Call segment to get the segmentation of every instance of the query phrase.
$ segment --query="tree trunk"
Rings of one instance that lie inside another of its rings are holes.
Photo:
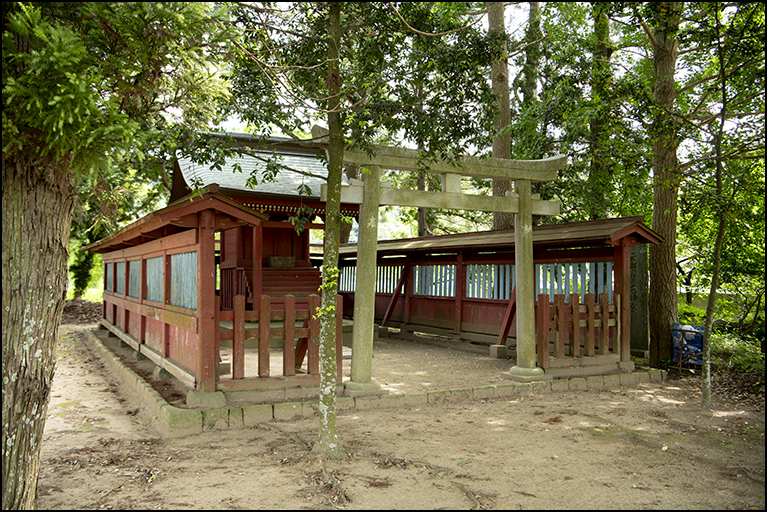
[[[510,125],[510,104],[507,47],[503,44],[503,53],[493,60],[491,69],[492,91],[498,98],[499,113],[495,125],[496,135],[493,141],[492,156],[496,158],[511,159],[511,140],[509,132],[499,133]],[[488,2],[489,33],[505,37],[505,7],[503,2]],[[514,214],[505,212],[493,212],[493,230],[512,229],[514,225]],[[511,191],[511,181],[506,179],[493,179],[492,195],[502,197]]]
[[[320,330],[320,369],[319,436],[311,452],[323,458],[340,459],[344,454],[337,434],[336,419],[337,379],[336,352],[336,315],[343,313],[335,310],[339,276],[338,261],[341,217],[340,210],[340,202],[344,146],[342,119],[339,110],[340,82],[339,51],[341,36],[341,5],[335,2],[330,4],[329,21],[328,72],[327,79],[329,140],[327,153],[328,159],[328,183],[326,207],[325,232]]]
[[[653,74],[655,81],[653,93],[655,114],[651,129],[651,137],[653,141],[653,216],[652,227],[663,239],[662,243],[650,247],[649,267],[650,279],[649,304],[650,328],[650,364],[657,367],[660,361],[672,359],[672,328],[678,317],[677,306],[676,247],[678,177],[676,171],[678,138],[672,117],[675,98],[675,83],[674,76],[678,51],[676,36],[679,24],[680,4],[672,2],[665,2],[658,5],[658,20],[652,37],[653,55]]]
[[[607,218],[608,214],[606,207],[611,204],[609,191],[611,187],[612,177],[612,167],[608,161],[608,157],[604,148],[604,142],[608,136],[608,123],[610,112],[609,104],[611,95],[610,86],[611,77],[610,60],[612,53],[609,37],[609,19],[606,13],[609,4],[605,3],[593,3],[595,47],[593,53],[591,94],[592,92],[593,116],[590,123],[590,138],[589,142],[590,164],[588,179],[588,187],[590,198],[588,202],[588,219],[593,220]]]
[[[34,507],[40,464],[40,450],[50,391],[55,369],[55,352],[59,326],[67,287],[67,249],[74,203],[70,176],[62,166],[17,159],[10,161],[4,158],[2,166],[3,180],[2,218],[3,224],[2,263],[2,291],[3,301],[2,324],[2,370],[3,376],[2,409],[2,510],[29,509]]]

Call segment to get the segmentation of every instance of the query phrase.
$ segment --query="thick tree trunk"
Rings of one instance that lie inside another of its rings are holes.
[[[590,124],[590,138],[589,142],[590,162],[588,181],[588,187],[590,198],[588,204],[588,220],[606,219],[609,213],[606,208],[610,203],[610,196],[609,191],[612,185],[612,167],[609,163],[604,144],[607,135],[610,110],[610,83],[611,79],[610,60],[612,53],[609,37],[609,19],[606,13],[609,3],[594,3],[592,9],[594,20],[594,33],[596,41],[593,53],[592,76],[592,96],[594,105],[593,114]]]
[[[677,147],[679,142],[672,116],[675,98],[675,83],[674,76],[678,51],[676,36],[679,23],[680,4],[667,2],[658,5],[659,19],[653,33],[653,73],[655,80],[653,95],[656,113],[651,129],[651,136],[653,140],[653,215],[652,228],[664,238],[661,244],[650,246],[649,268],[650,278],[649,305],[650,329],[650,364],[656,367],[660,361],[672,359],[672,328],[678,317],[677,306],[676,243],[678,180],[677,171]]]
[[[496,136],[493,141],[492,156],[496,158],[511,159],[511,140],[509,132],[499,133],[510,125],[510,100],[507,49],[504,44],[502,56],[493,60],[491,68],[492,91],[498,98],[499,115],[494,125]],[[488,2],[489,33],[505,36],[505,8],[503,2]],[[514,214],[505,212],[493,212],[493,229],[512,229],[514,225]],[[511,181],[504,179],[493,179],[492,195],[502,197],[511,191]]]
[[[2,220],[3,224],[2,261],[2,358],[3,387],[2,396],[2,510],[29,509],[34,506],[40,462],[40,450],[51,385],[54,374],[56,341],[67,287],[67,250],[74,200],[71,191],[71,178],[63,168],[38,162],[3,159],[2,167]]]
[[[340,87],[339,49],[341,37],[341,28],[340,23],[341,5],[335,2],[330,4],[329,24],[328,73],[327,77],[328,111],[329,142],[328,147],[328,183],[326,207],[324,256],[323,262],[322,309],[320,328],[320,369],[319,436],[311,452],[323,458],[341,458],[344,453],[337,435],[336,420],[337,382],[336,349],[336,315],[343,313],[336,310],[336,302],[339,272],[338,267],[338,258],[340,234],[340,201],[344,147],[341,115],[338,111]]]

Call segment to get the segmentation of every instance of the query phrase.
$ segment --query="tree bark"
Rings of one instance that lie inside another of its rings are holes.
[[[67,286],[67,249],[75,197],[72,192],[72,179],[62,162],[39,162],[17,158],[10,160],[4,158],[2,166],[3,182],[2,214],[3,226],[2,259],[2,291],[3,301],[2,324],[2,365],[3,381],[2,404],[2,510],[29,509],[34,507],[40,463],[40,449],[55,366],[55,354],[58,332]]]
[[[611,94],[610,89],[610,80],[611,76],[610,63],[612,52],[609,37],[609,19],[606,13],[609,3],[595,3],[592,8],[594,19],[594,27],[595,45],[593,53],[592,76],[592,85],[593,116],[590,123],[590,165],[588,179],[588,187],[590,198],[588,205],[588,220],[595,220],[605,218],[609,215],[605,208],[611,203],[609,199],[612,177],[612,167],[608,161],[608,157],[604,148],[604,141],[607,135],[610,110],[609,103]]]
[[[322,273],[323,277],[321,306],[322,312],[320,323],[320,369],[319,436],[311,452],[322,458],[337,459],[345,455],[337,434],[336,421],[337,381],[336,350],[336,315],[343,313],[336,311],[336,301],[339,275],[338,262],[341,217],[340,210],[340,202],[344,146],[342,118],[339,110],[340,82],[339,49],[341,38],[341,5],[335,2],[330,4],[329,18],[328,65],[327,83],[329,140],[328,145],[328,183],[326,207],[324,256]]]
[[[511,159],[511,138],[509,133],[500,133],[510,125],[510,104],[507,47],[504,43],[501,56],[493,60],[491,68],[492,91],[498,98],[499,114],[494,125],[496,136],[493,141],[492,156],[496,158]],[[503,2],[487,2],[489,26],[489,33],[505,37],[505,7]],[[493,230],[512,229],[514,225],[514,214],[505,212],[493,212]],[[511,191],[511,181],[506,179],[493,179],[492,195],[502,197]]]
[[[658,20],[652,37],[654,89],[653,94],[655,114],[651,129],[651,137],[653,141],[653,216],[652,227],[663,239],[662,243],[650,247],[649,267],[650,279],[649,302],[650,332],[650,364],[657,367],[660,361],[672,359],[672,329],[678,318],[677,304],[676,247],[678,181],[677,169],[677,149],[679,142],[673,118],[674,102],[676,97],[674,76],[678,51],[676,35],[679,25],[680,4],[675,2],[658,3]]]

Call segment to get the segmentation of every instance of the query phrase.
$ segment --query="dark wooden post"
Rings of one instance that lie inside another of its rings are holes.
[[[291,294],[284,295],[284,313],[285,311],[284,321],[283,360],[283,375],[288,376],[295,375],[295,296]]]
[[[598,353],[601,355],[605,355],[609,353],[609,303],[608,305],[609,297],[607,293],[603,293],[599,295],[599,300],[601,315],[601,325],[599,347]]]
[[[244,378],[245,346],[245,305],[246,299],[244,295],[235,295],[234,300],[233,339],[232,379],[240,379]]]
[[[566,322],[566,318],[565,296],[562,294],[555,294],[554,299],[555,299],[556,315],[557,320],[556,325],[554,356],[558,358],[564,357],[564,348],[565,340],[567,337],[568,331]]]
[[[456,333],[460,334],[462,327],[462,306],[466,288],[465,267],[463,261],[463,251],[458,251],[456,262],[455,291],[455,325],[454,329]]]
[[[540,368],[547,368],[549,365],[549,329],[550,319],[549,294],[539,294],[538,297],[536,341],[537,341],[537,363]]]
[[[589,293],[585,295],[585,302],[587,310],[586,317],[587,324],[586,329],[585,352],[586,356],[595,356],[595,299],[594,294]]]
[[[621,311],[616,311],[616,323],[620,323],[620,340],[616,340],[615,350],[620,349],[621,361],[630,361],[631,312],[630,303],[630,248],[628,238],[622,238],[620,245],[614,246],[614,294],[619,294],[621,298],[619,306]]]
[[[199,212],[197,267],[197,302],[198,336],[197,387],[198,391],[215,391],[216,385],[216,377],[217,355],[215,351],[215,328],[214,324],[215,290],[215,212],[209,209]]]
[[[253,228],[253,248],[252,252],[253,272],[253,283],[254,305],[257,298],[261,296],[263,290],[262,283],[262,270],[263,248],[263,227],[260,223]]]
[[[572,333],[570,345],[570,356],[575,357],[580,356],[580,296],[576,293],[571,293],[570,296],[571,318],[572,326]]]
[[[259,329],[258,352],[258,371],[259,377],[269,377],[270,373],[270,355],[271,323],[271,299],[269,295],[261,295],[259,303]]]

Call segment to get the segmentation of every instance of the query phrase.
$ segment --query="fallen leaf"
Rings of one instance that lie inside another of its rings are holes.
[[[555,423],[562,422],[562,420],[561,416],[555,416],[557,417],[553,417],[545,421],[547,423]]]

